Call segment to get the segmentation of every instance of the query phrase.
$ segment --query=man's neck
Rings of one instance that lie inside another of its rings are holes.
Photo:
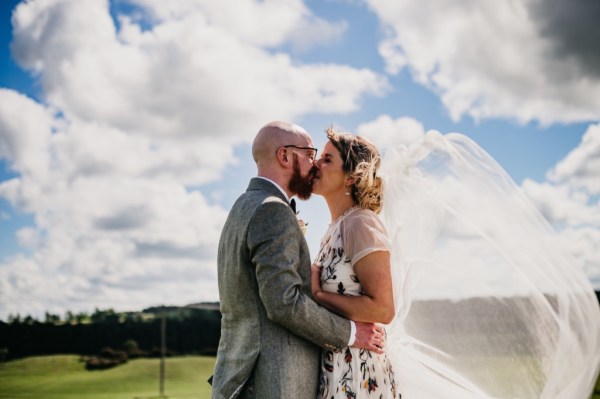
[[[289,201],[293,194],[291,193],[286,189],[284,187],[279,180],[282,180],[280,179],[276,179],[272,177],[270,177],[264,174],[258,174],[257,178],[261,178],[267,180],[272,183],[283,193],[289,203]]]

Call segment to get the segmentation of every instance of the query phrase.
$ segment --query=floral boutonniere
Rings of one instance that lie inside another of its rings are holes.
[[[298,222],[300,229],[305,236],[307,233],[308,227],[308,223],[298,217],[298,214],[301,212],[297,211],[296,214]]]

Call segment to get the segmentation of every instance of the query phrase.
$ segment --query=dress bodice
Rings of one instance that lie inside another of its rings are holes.
[[[320,250],[314,262],[322,267],[321,276],[321,286],[324,291],[347,295],[357,296],[363,294],[361,284],[354,270],[356,263],[369,254],[376,251],[390,251],[385,228],[373,211],[352,207],[331,224],[321,242]],[[326,350],[322,351],[319,391],[318,399],[345,399],[349,397],[360,399],[376,398],[389,399],[400,399],[402,395],[398,393],[391,364],[385,354],[378,354],[354,347],[349,347],[340,352]],[[363,271],[360,276],[366,277]]]
[[[388,250],[387,236],[384,227],[374,212],[356,207],[352,207],[337,219],[331,223],[321,242],[320,250],[314,262],[322,267],[321,278],[321,286],[324,291],[347,295],[362,295],[362,288],[359,280],[354,270],[354,265],[365,256],[372,252],[382,250]]]

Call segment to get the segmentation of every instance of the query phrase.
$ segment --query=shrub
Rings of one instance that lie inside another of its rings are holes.
[[[126,352],[122,351],[114,350],[109,347],[107,347],[102,349],[98,355],[87,358],[85,362],[87,370],[98,370],[111,368],[124,363],[128,361],[128,356]]]

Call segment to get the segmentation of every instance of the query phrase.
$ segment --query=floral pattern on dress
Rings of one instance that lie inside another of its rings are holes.
[[[390,399],[400,399],[401,395],[397,389],[392,366],[386,354],[379,354],[363,349],[347,347],[339,352],[323,349],[321,359],[321,368],[318,399],[359,399],[363,398]],[[359,279],[354,273],[350,257],[345,253],[342,234],[342,222],[346,217],[350,217],[359,208],[354,208],[332,223],[322,240],[320,250],[315,262],[322,267],[321,276],[321,285],[323,290],[344,295],[358,296],[363,294]]]

